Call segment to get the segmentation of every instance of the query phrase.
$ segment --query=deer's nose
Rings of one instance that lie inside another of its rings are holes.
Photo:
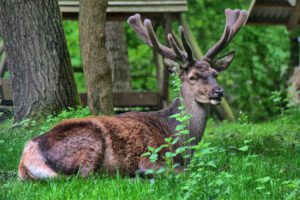
[[[224,94],[224,90],[222,88],[218,87],[217,87],[213,89],[213,96],[216,98],[222,98]]]

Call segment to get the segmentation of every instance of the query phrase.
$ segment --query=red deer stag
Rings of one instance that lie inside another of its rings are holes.
[[[106,116],[67,120],[60,123],[48,132],[29,141],[25,146],[19,166],[18,174],[21,179],[42,179],[55,177],[59,174],[68,175],[78,173],[84,177],[93,172],[106,172],[112,174],[118,172],[125,175],[133,176],[137,171],[142,172],[154,166],[147,158],[142,156],[149,146],[156,148],[165,143],[164,139],[176,133],[175,127],[181,122],[169,117],[179,112],[180,100],[175,100],[169,107],[163,110],[152,112],[131,112],[112,117]],[[222,38],[199,60],[194,59],[192,51],[186,38],[182,27],[179,28],[180,36],[184,50],[176,43],[171,34],[167,37],[172,48],[160,44],[153,30],[150,20],[146,19],[143,25],[139,13],[128,18],[128,22],[137,34],[146,44],[164,57],[166,67],[173,71],[177,71],[182,82],[181,93],[188,112],[192,114],[189,125],[190,136],[197,138],[193,141],[193,145],[200,141],[204,131],[207,119],[209,105],[219,103],[223,95],[223,89],[219,87],[216,81],[217,74],[227,68],[234,58],[234,51],[218,59],[214,59],[219,52],[226,47],[245,22],[247,17],[247,11],[226,9],[226,23]],[[183,158],[177,157],[175,162],[183,164]],[[169,149],[165,149],[160,152],[165,153]]]

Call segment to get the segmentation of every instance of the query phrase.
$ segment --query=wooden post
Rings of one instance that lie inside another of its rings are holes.
[[[164,66],[162,70],[163,71],[162,76],[162,85],[160,93],[161,93],[164,106],[168,103],[169,91],[169,73],[168,71]],[[170,46],[167,38],[167,35],[172,32],[172,16],[167,14],[166,14],[164,18],[165,18],[164,25],[164,29],[166,45],[169,46]]]
[[[300,59],[299,54],[300,54],[299,50],[300,46],[299,48],[300,37],[290,37],[290,46],[291,58],[291,62],[292,68],[296,66],[300,66]]]
[[[297,25],[300,18],[300,1],[298,1],[296,6],[294,8],[288,23],[287,27],[289,31],[293,30]]]

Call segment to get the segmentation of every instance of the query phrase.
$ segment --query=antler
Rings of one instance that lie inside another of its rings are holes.
[[[223,34],[220,40],[210,49],[208,51],[205,56],[205,58],[212,59],[223,49],[227,46],[234,36],[245,22],[247,18],[248,13],[244,10],[240,10],[236,9],[237,10],[226,9],[225,12],[226,18],[226,22]]]
[[[140,14],[136,14],[130,17],[129,16],[128,21],[127,21],[134,30],[139,37],[150,47],[154,49],[155,51],[161,55],[174,61],[178,61],[183,63],[195,60],[193,58],[192,51],[185,37],[183,28],[180,26],[179,30],[181,37],[181,38],[185,51],[181,50],[170,32],[167,36],[169,43],[170,41],[171,48],[170,48],[159,43],[158,39],[153,29],[151,21],[148,19],[144,19],[144,24],[142,23]]]

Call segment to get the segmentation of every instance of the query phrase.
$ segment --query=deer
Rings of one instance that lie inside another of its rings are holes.
[[[135,176],[137,172],[144,172],[155,167],[164,165],[164,161],[160,160],[155,164],[149,161],[148,157],[141,156],[151,147],[156,148],[165,144],[165,138],[176,135],[175,127],[181,123],[170,116],[180,112],[178,107],[182,104],[179,99],[175,99],[169,107],[158,111],[142,112],[129,112],[114,116],[93,116],[82,118],[65,120],[59,123],[49,131],[32,139],[25,145],[18,168],[18,175],[21,180],[40,180],[58,177],[62,175],[72,175],[77,174],[82,177],[86,177],[93,173],[119,174],[129,176]],[[177,73],[181,82],[180,92],[187,111],[191,116],[188,128],[190,136],[196,138],[191,142],[193,146],[200,142],[203,135],[208,117],[210,105],[214,105],[220,103],[224,93],[223,89],[218,85],[216,78],[218,74],[228,68],[235,56],[235,51],[231,51],[226,55],[216,58],[219,53],[228,45],[247,19],[247,12],[243,10],[237,10],[225,9],[226,22],[223,33],[218,42],[200,59],[194,59],[193,53],[182,26],[178,26],[182,48],[170,33],[167,37],[170,47],[161,44],[154,31],[150,20],[146,19],[142,22],[140,14],[131,15],[127,21],[137,35],[151,48],[163,57],[165,66],[171,73]],[[173,161],[183,166],[184,162],[183,156],[176,156]],[[176,145],[181,146],[186,139],[182,137]],[[171,149],[165,148],[158,153],[162,155]]]

